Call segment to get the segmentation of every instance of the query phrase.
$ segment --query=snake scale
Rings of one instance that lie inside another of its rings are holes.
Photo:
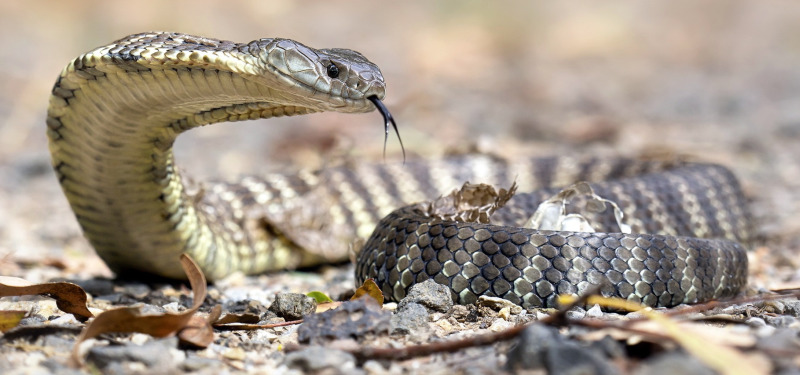
[[[579,293],[596,284],[602,293],[655,306],[669,306],[731,296],[747,283],[747,260],[744,247],[750,236],[749,216],[740,186],[729,170],[713,165],[563,157],[511,160],[475,155],[438,160],[346,165],[288,175],[275,173],[259,178],[246,176],[240,183],[192,183],[175,166],[172,147],[177,136],[186,130],[214,123],[332,111],[355,114],[381,108],[386,86],[379,68],[357,52],[343,49],[314,49],[288,39],[261,39],[242,44],[176,33],[155,32],[132,35],[77,57],[63,70],[53,88],[46,122],[53,167],[83,232],[103,260],[118,274],[153,274],[173,278],[183,277],[178,259],[181,252],[193,256],[211,281],[237,271],[250,274],[346,259],[354,239],[370,237],[356,257],[356,280],[374,278],[390,300],[400,300],[411,285],[430,278],[449,287],[456,302],[473,303],[479,295],[499,296],[525,306],[552,306],[557,293]],[[619,203],[634,231],[629,235],[599,221],[597,233],[543,231],[516,227],[559,187],[581,180],[591,181],[598,194]],[[507,185],[514,179],[525,193],[518,194],[492,216],[492,224],[471,223],[431,216],[424,204],[406,205],[432,199],[467,181]]]

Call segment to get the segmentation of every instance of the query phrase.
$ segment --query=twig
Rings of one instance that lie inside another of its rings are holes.
[[[215,329],[222,330],[253,330],[273,328],[300,324],[304,321],[302,319],[300,320],[290,321],[277,323],[260,325],[258,324],[250,324],[232,323],[217,325],[212,325]]]

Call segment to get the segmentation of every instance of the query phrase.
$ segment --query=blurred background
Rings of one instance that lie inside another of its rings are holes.
[[[0,1],[0,260],[0,274],[16,274],[26,268],[46,279],[60,271],[85,276],[108,274],[83,239],[49,167],[44,121],[49,92],[61,68],[81,53],[132,33],[155,30],[176,31],[242,42],[264,37],[290,37],[315,48],[344,47],[359,50],[382,68],[389,89],[385,102],[395,115],[410,158],[436,157],[449,152],[483,151],[510,156],[566,153],[641,156],[675,155],[726,164],[739,175],[753,200],[761,236],[750,263],[756,286],[778,286],[800,281],[800,216],[800,13],[800,2],[725,0],[698,2],[689,0],[636,2],[428,1],[379,2],[373,1],[324,2],[279,0],[265,1],[45,1]],[[229,179],[290,166],[317,167],[332,159],[380,160],[383,143],[382,122],[377,112],[363,115],[326,114],[211,126],[180,137],[177,147],[179,163],[194,177]],[[396,139],[389,138],[389,155],[399,155]],[[42,261],[55,267],[39,267]]]

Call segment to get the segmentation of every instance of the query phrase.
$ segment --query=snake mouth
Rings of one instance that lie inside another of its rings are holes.
[[[390,122],[394,129],[399,141],[403,155],[403,161],[405,164],[406,155],[403,143],[401,138],[395,121],[392,115],[379,98],[375,95],[371,95],[366,98],[373,103],[384,118],[385,136],[384,141],[383,154],[384,160],[386,153],[386,146],[388,142],[389,128]]]

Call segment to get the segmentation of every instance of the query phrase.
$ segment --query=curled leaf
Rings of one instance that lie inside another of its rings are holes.
[[[373,279],[367,279],[355,292],[355,293],[351,298],[351,300],[355,300],[360,298],[366,295],[377,301],[379,305],[383,305],[384,301],[384,297],[382,292]]]
[[[179,342],[184,346],[201,349],[206,347],[214,341],[214,332],[211,324],[219,320],[222,310],[221,305],[215,305],[207,317],[197,315],[193,315],[185,327],[181,329],[178,333]]]
[[[122,332],[126,333],[133,332],[144,333],[156,337],[163,337],[173,334],[187,326],[191,318],[204,301],[207,291],[206,278],[195,262],[187,254],[182,254],[180,260],[182,266],[188,277],[193,293],[193,305],[182,313],[166,313],[158,315],[141,315],[140,307],[127,307],[109,310],[100,314],[85,327],[76,341],[73,351],[73,359],[78,363],[82,363],[78,350],[81,342],[104,333],[115,332]]]
[[[84,321],[93,316],[86,306],[87,300],[86,292],[79,286],[75,284],[67,282],[58,282],[35,284],[23,279],[12,277],[0,277],[0,297],[13,296],[36,295],[44,295],[49,296],[55,299],[57,307],[64,312],[73,314],[79,321]]]

